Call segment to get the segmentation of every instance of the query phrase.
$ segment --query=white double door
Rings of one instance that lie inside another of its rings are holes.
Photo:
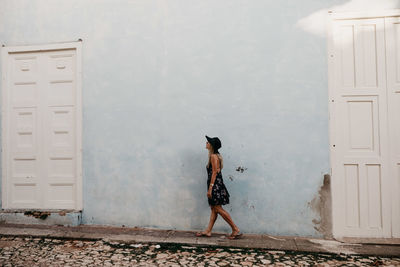
[[[3,108],[2,112],[3,124],[2,134],[3,142],[3,178],[3,209],[81,209],[80,136],[80,118],[81,114],[80,93],[77,86],[77,49],[66,49],[32,52],[14,52],[10,49],[4,48],[3,55],[4,78],[2,94],[3,100]]]
[[[330,52],[330,94],[332,185],[333,211],[333,232],[336,237],[388,237],[400,237],[400,73],[400,17],[383,17],[370,19],[347,19],[333,20]]]

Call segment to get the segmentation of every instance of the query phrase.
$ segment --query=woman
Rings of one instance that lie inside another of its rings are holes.
[[[242,235],[239,229],[234,223],[231,217],[228,212],[223,209],[222,206],[229,203],[229,194],[223,182],[221,171],[223,167],[223,161],[222,157],[218,151],[219,148],[221,148],[221,143],[218,137],[211,138],[206,136],[207,141],[206,146],[209,152],[209,157],[207,167],[208,176],[207,183],[208,193],[207,191],[208,202],[210,206],[211,210],[210,220],[207,228],[202,232],[195,233],[197,237],[211,237],[211,232],[218,215],[218,214],[222,216],[225,221],[230,225],[232,229],[232,233],[226,238],[232,239],[236,239],[242,236]]]

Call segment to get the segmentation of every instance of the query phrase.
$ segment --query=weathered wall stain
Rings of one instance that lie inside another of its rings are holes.
[[[238,166],[236,169],[236,171],[242,173],[246,170],[248,169],[246,167]]]
[[[309,207],[315,212],[316,212],[320,219],[313,219],[312,221],[314,225],[314,229],[321,233],[324,237],[329,239],[333,238],[332,231],[332,208],[331,195],[330,178],[330,174],[325,174],[324,177],[323,184],[320,189],[317,196],[314,197],[311,202],[308,203]]]
[[[25,211],[24,214],[26,216],[32,216],[38,219],[44,220],[48,218],[47,217],[51,215],[50,212],[42,211]]]

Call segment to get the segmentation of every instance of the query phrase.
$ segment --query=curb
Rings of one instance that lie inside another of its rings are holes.
[[[0,236],[36,237],[37,238],[52,238],[64,240],[78,240],[95,241],[102,240],[105,242],[116,242],[128,244],[136,243],[165,244],[176,244],[193,246],[214,247],[248,248],[315,253],[341,254],[350,255],[393,256],[400,256],[400,245],[396,244],[377,244],[345,243],[334,240],[330,240],[300,237],[293,237],[245,234],[243,238],[235,240],[231,240],[224,238],[226,234],[216,233],[211,238],[199,237],[195,237],[195,231],[189,231],[162,230],[139,228],[114,227],[96,226],[78,226],[74,227],[54,226],[20,225],[0,224]]]

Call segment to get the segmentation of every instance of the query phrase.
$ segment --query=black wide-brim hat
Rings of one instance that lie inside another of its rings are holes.
[[[218,152],[218,149],[221,148],[221,142],[219,138],[217,137],[212,137],[212,138],[206,135],[207,136],[205,136],[208,142],[210,143],[214,150],[214,152]]]

